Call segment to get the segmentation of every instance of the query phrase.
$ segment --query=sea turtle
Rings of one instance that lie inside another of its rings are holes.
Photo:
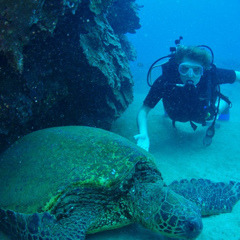
[[[164,183],[161,175],[154,162],[153,156],[126,139],[115,134],[101,129],[79,126],[68,126],[44,129],[29,134],[23,137],[0,156],[0,229],[10,235],[12,239],[21,240],[83,240],[87,234],[121,227],[136,222],[153,231],[172,237],[186,239],[195,239],[200,233],[202,229],[201,210],[205,215],[230,211],[234,203],[240,198],[240,183],[231,182],[227,184],[221,183],[213,183],[208,180],[197,180],[174,182],[169,186]]]

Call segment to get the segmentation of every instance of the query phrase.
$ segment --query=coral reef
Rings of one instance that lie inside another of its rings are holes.
[[[52,126],[69,125],[87,125],[109,129],[113,121],[118,118],[133,100],[133,81],[129,67],[129,60],[136,59],[136,52],[125,36],[126,33],[134,33],[136,29],[140,28],[138,13],[138,7],[134,0],[65,0],[61,1],[55,0],[2,0],[0,7],[0,140],[0,152],[18,138],[34,130]]]

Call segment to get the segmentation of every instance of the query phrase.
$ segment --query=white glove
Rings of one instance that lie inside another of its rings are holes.
[[[137,140],[137,145],[147,151],[149,151],[150,141],[149,142],[149,137],[146,135],[142,134],[138,134],[134,136],[135,140]]]

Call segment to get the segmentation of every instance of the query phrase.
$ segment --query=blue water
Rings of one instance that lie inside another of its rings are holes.
[[[210,46],[214,52],[215,56],[215,62],[219,67],[240,70],[240,63],[239,59],[240,53],[239,43],[240,37],[240,1],[238,0],[162,0],[151,0],[147,1],[139,0],[137,3],[144,6],[139,12],[142,28],[135,34],[129,34],[128,37],[135,47],[138,55],[137,61],[131,64],[132,70],[134,77],[136,88],[140,85],[146,86],[142,78],[145,76],[148,68],[153,61],[162,56],[169,54],[169,47],[174,46],[174,42],[179,36],[183,36],[182,44],[191,45],[195,45],[204,44]],[[141,67],[138,66],[140,62]]]

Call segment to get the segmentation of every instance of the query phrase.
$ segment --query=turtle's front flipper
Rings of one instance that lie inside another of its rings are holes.
[[[58,220],[52,215],[47,212],[41,213],[27,214],[23,214],[17,213],[13,211],[0,209],[0,229],[8,235],[13,239],[20,240],[30,239],[45,240],[84,240],[86,233],[87,229],[96,221],[97,217],[94,213],[88,212],[81,212],[75,211],[68,216],[64,216],[64,217]]]
[[[213,182],[209,180],[205,179],[191,179],[190,181],[186,180],[176,181],[172,182],[169,186],[172,190],[190,200],[194,202],[201,208],[201,212],[203,216],[218,214],[222,213],[231,212],[234,205],[240,198],[240,183],[231,181],[229,183],[217,182]]]

